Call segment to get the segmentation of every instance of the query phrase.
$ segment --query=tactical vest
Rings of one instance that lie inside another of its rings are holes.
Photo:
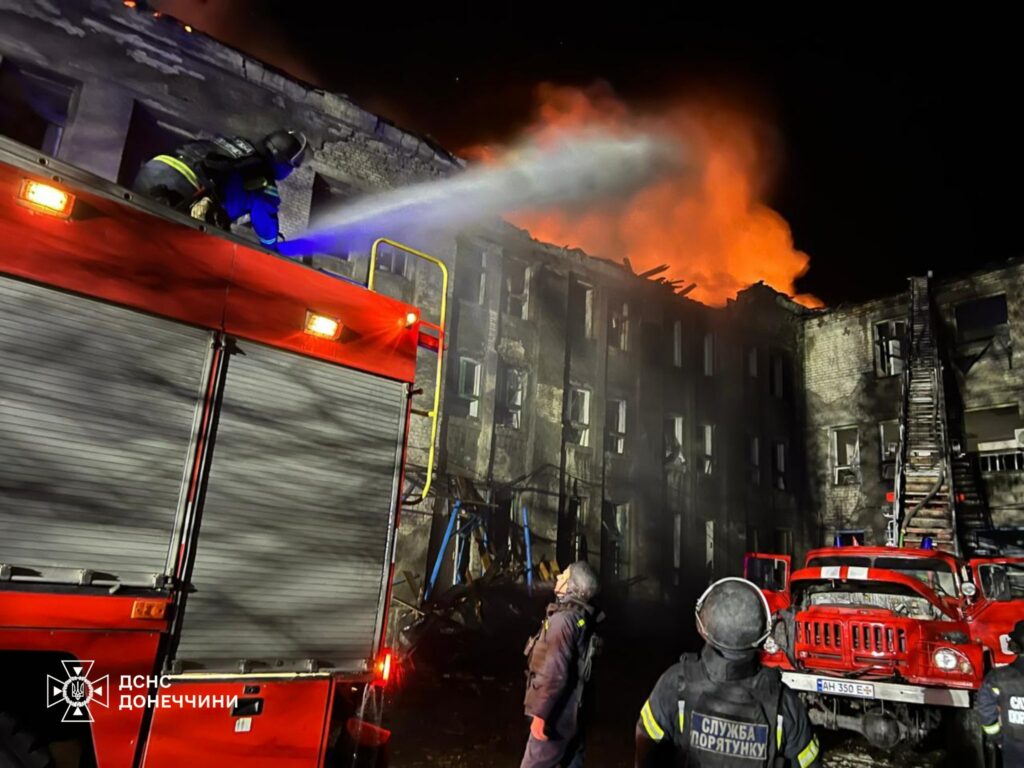
[[[1000,714],[1000,732],[1002,743],[1004,766],[1021,765],[1024,758],[1024,675],[1015,663],[998,669],[998,674],[993,686],[998,692],[998,703]]]
[[[194,171],[206,193],[215,194],[224,179],[218,177],[230,167],[241,169],[245,177],[244,184],[247,189],[257,188],[266,184],[258,151],[252,143],[240,137],[227,138],[219,136],[213,139],[190,142],[175,150],[174,155]]]
[[[682,658],[683,666],[678,682],[679,690],[678,704],[679,728],[675,733],[677,751],[682,757],[681,766],[707,768],[732,768],[739,766],[773,766],[780,745],[781,735],[781,703],[782,685],[779,670],[761,667],[753,677],[726,681],[712,681],[697,655],[687,654]]]

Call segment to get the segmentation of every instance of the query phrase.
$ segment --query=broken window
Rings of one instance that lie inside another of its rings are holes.
[[[673,323],[672,348],[673,366],[677,368],[681,368],[683,364],[683,328],[681,320],[675,320]]]
[[[881,480],[893,480],[895,476],[895,467],[900,447],[899,421],[895,420],[881,421],[879,425],[880,439]]]
[[[711,331],[704,334],[703,345],[703,372],[704,376],[713,376],[714,372],[715,354],[715,349],[714,351],[715,341],[714,335]]]
[[[458,241],[457,248],[456,290],[459,298],[474,305],[483,306],[486,301],[486,270],[487,254],[480,248],[463,241]]]
[[[118,172],[118,184],[131,187],[142,165],[157,155],[170,153],[183,144],[202,138],[202,133],[197,127],[185,124],[178,117],[160,112],[136,101],[133,105]]]
[[[757,347],[749,347],[746,354],[746,363],[747,375],[752,378],[758,377],[758,351]]]
[[[859,483],[860,470],[859,449],[859,431],[857,427],[843,427],[831,429],[831,450],[833,461],[833,482],[837,485],[849,485]]]
[[[1024,471],[1024,447],[1023,449],[983,454],[979,456],[979,463],[980,471],[986,473],[1009,472],[1017,472]]]
[[[408,277],[408,254],[385,244],[381,244],[378,248],[376,266],[377,271],[389,273],[401,277]]]
[[[664,425],[664,444],[665,464],[682,470],[686,464],[683,448],[683,437],[684,421],[683,416],[676,415],[666,417]]]
[[[1016,405],[1006,405],[1000,407],[972,410],[965,412],[965,425],[968,452],[978,452],[981,472],[1014,472],[1024,470],[1024,419],[1020,415]]]
[[[623,454],[625,446],[626,424],[626,400],[608,399],[606,409],[607,450],[617,454]]]
[[[958,342],[969,342],[989,339],[1007,333],[1008,311],[1005,293],[962,303],[956,306],[955,314]]]
[[[904,349],[907,342],[906,325],[904,321],[888,320],[874,324],[874,356],[877,375],[881,377],[898,375],[904,371]]]
[[[702,447],[702,470],[704,475],[711,475],[713,471],[713,466],[714,430],[714,426],[709,424],[702,424],[699,436]]]
[[[749,479],[752,484],[756,485],[760,485],[761,480],[760,461],[760,441],[759,436],[750,436],[748,457],[749,467]]]
[[[460,398],[468,403],[468,412],[470,416],[475,418],[479,416],[479,402],[481,379],[481,365],[476,361],[462,356],[459,361],[459,369],[458,392]]]
[[[16,64],[8,59],[1,59],[0,64],[0,133],[51,156],[56,155],[68,117],[72,98],[76,88],[75,84],[40,70]]]
[[[570,305],[572,338],[578,340],[588,340],[594,338],[593,314],[594,298],[594,290],[592,286],[573,280],[570,286]]]
[[[982,453],[1013,449],[1023,447],[1020,441],[1024,440],[1024,419],[1020,416],[1017,405],[1013,404],[990,408],[969,410],[965,412],[965,428],[967,440],[967,451]]]
[[[770,369],[769,390],[771,395],[778,398],[783,398],[785,393],[786,371],[786,358],[784,354],[780,352],[770,354]]]
[[[629,307],[628,302],[611,306],[609,314],[609,345],[613,348],[628,352],[629,346]]]
[[[526,390],[527,374],[525,370],[512,367],[503,364],[500,371],[498,406],[496,413],[496,422],[515,429],[520,429],[522,425],[522,409]]]
[[[589,390],[578,388],[570,389],[568,419],[571,432],[570,439],[578,445],[585,447],[589,446],[590,408],[591,394]]]
[[[504,287],[505,293],[503,311],[507,314],[522,319],[528,319],[530,270],[526,264],[512,259],[506,259],[504,266]]]
[[[786,444],[781,441],[775,441],[772,447],[772,477],[773,487],[779,490],[786,490],[788,486],[787,481],[787,473]]]

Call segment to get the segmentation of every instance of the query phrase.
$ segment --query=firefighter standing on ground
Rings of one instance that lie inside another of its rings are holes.
[[[595,570],[585,560],[570,565],[556,580],[555,589],[556,602],[549,605],[541,630],[527,644],[528,670],[524,706],[526,715],[531,718],[530,735],[520,768],[581,768],[584,764],[584,724],[586,713],[583,704],[584,687],[589,679],[591,664],[598,645],[593,626],[600,620],[590,602],[600,589]]]
[[[984,734],[1001,748],[1003,767],[1024,766],[1024,620],[1017,622],[1010,635],[1009,643],[1011,651],[1017,654],[1016,660],[1011,664],[993,669],[985,676],[975,704]]]
[[[771,631],[771,614],[762,592],[751,582],[737,578],[724,578],[712,584],[696,603],[696,625],[706,643],[700,654],[686,654],[660,677],[642,710],[636,729],[636,768],[658,765],[678,765],[721,768],[784,765],[786,760],[799,768],[819,767],[819,742],[812,730],[805,707],[794,692],[782,683],[779,671],[759,664],[758,650]]]
[[[268,135],[255,144],[242,137],[220,137],[186,143],[169,154],[158,155],[143,165],[134,183],[136,191],[195,218],[225,229],[245,214],[249,214],[251,224],[262,245],[275,248],[280,234],[278,216],[280,197],[277,184],[303,163],[307,148],[306,138],[299,132],[279,130]]]

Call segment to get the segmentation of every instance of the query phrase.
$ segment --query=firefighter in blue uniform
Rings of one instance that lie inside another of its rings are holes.
[[[984,735],[1001,749],[1004,768],[1024,766],[1024,620],[1017,622],[1009,636],[1009,648],[1017,657],[1013,663],[992,669],[985,677],[976,699],[975,706]]]
[[[581,768],[584,764],[584,728],[586,716],[584,689],[589,680],[592,662],[597,652],[599,642],[593,627],[603,618],[590,603],[599,590],[598,578],[593,568],[586,561],[579,561],[568,567],[556,580],[555,591],[556,601],[548,606],[546,617],[539,632],[530,639],[525,650],[528,661],[527,683],[524,707],[526,715],[531,718],[530,734],[520,768]]]
[[[225,229],[245,214],[249,214],[252,227],[263,246],[274,248],[280,236],[278,217],[280,198],[277,184],[303,163],[307,149],[307,140],[300,132],[279,130],[254,143],[242,137],[219,137],[186,143],[169,154],[157,155],[142,166],[134,182],[135,191],[203,221]]]
[[[805,707],[796,694],[782,683],[779,671],[759,664],[758,650],[772,629],[770,611],[762,592],[751,582],[738,578],[726,578],[713,583],[696,603],[696,626],[706,643],[699,654],[686,654],[662,675],[642,708],[636,728],[635,768],[665,765],[718,768],[792,765],[801,768],[816,768],[821,764],[819,743],[811,727]]]

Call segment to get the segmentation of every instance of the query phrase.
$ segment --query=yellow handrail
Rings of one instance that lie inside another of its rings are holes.
[[[430,443],[425,483],[420,498],[410,503],[420,503],[425,499],[432,483],[432,476],[435,457],[435,449],[442,381],[442,372],[444,348],[448,277],[447,267],[441,260],[422,252],[387,238],[379,238],[373,242],[371,250],[367,283],[367,288],[373,291],[378,249],[381,244],[386,244],[394,248],[427,261],[439,267],[442,274],[442,288],[438,331],[439,335],[437,355],[437,364],[434,396],[432,409],[427,414],[431,419]]]

